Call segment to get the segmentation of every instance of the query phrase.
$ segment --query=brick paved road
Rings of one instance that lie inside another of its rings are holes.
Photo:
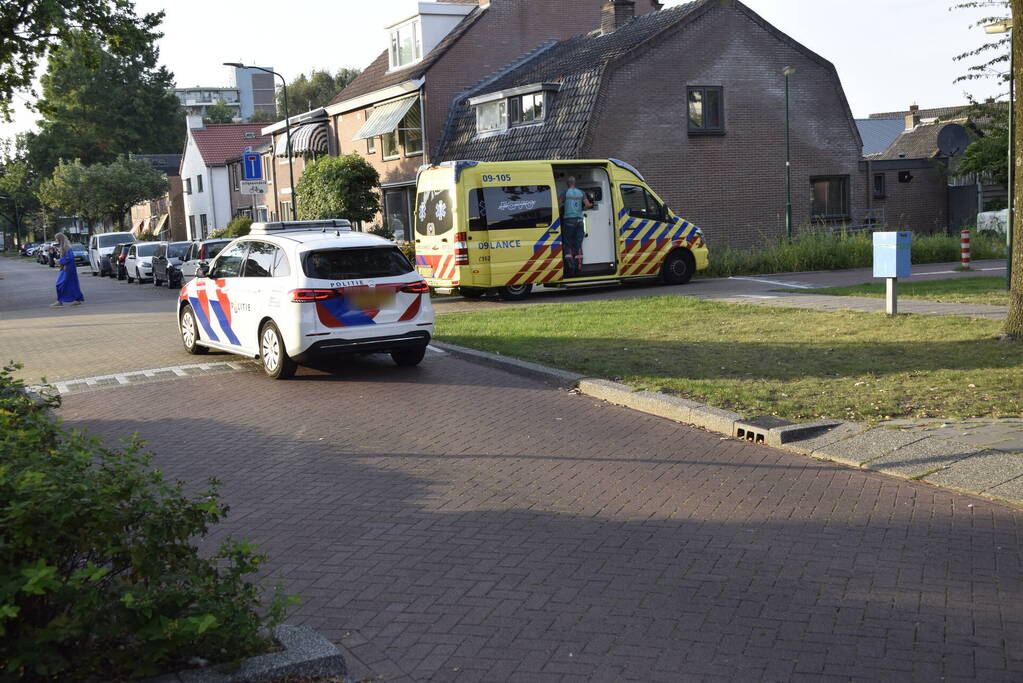
[[[253,538],[272,554],[271,572],[306,599],[291,620],[313,626],[350,649],[387,680],[477,681],[688,680],[1020,680],[1023,676],[1023,578],[1018,511],[988,501],[734,441],[446,357],[430,356],[419,370],[403,371],[386,362],[356,361],[329,374],[303,369],[295,382],[270,382],[255,371],[70,395],[62,412],[72,423],[113,436],[138,431],[159,454],[158,464],[172,476],[197,483],[214,474],[223,479],[232,512],[217,537],[232,534]]]

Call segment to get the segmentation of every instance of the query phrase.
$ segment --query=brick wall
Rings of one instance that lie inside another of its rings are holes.
[[[875,175],[885,174],[885,197],[872,199],[874,208],[883,209],[886,222],[890,230],[910,230],[919,234],[930,234],[936,232],[945,232],[947,228],[947,213],[948,191],[945,169],[937,165],[925,168],[911,168],[901,169],[909,172],[912,178],[908,183],[898,183],[899,169],[895,168],[880,170],[873,167],[870,172],[870,183]]]
[[[805,51],[737,4],[722,3],[660,39],[638,58],[618,65],[606,79],[582,156],[622,158],[637,166],[657,193],[678,213],[703,228],[710,246],[750,247],[785,235],[785,109],[783,68],[789,64],[797,69],[790,79],[790,95],[793,223],[795,232],[810,225],[810,176],[848,176],[850,207],[854,220],[865,211],[864,176],[857,168],[862,150],[834,68]],[[697,136],[687,134],[687,89],[688,85],[723,86],[725,134]]]

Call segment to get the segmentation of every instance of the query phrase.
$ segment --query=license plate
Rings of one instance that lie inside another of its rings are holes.
[[[422,277],[427,278],[432,278],[434,275],[434,271],[433,267],[427,266],[417,266],[417,270]]]
[[[350,292],[349,297],[349,301],[354,308],[365,310],[370,309],[379,309],[388,307],[393,301],[394,297],[394,291],[387,289],[378,289],[374,290]]]

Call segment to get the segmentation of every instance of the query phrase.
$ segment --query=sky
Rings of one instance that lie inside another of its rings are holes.
[[[778,29],[835,64],[855,118],[878,112],[902,110],[915,103],[924,108],[965,104],[967,90],[980,99],[999,94],[994,82],[953,83],[955,77],[965,72],[968,62],[954,62],[953,57],[983,44],[988,38],[982,29],[970,27],[984,12],[950,8],[957,0],[744,0],[745,4]],[[366,67],[386,47],[386,25],[414,14],[415,0],[291,0],[283,4],[277,0],[135,0],[139,12],[166,11],[160,44],[161,60],[174,73],[177,86],[219,86],[228,84],[228,70],[221,62],[234,61],[273,67],[289,80],[314,68]],[[0,123],[0,138],[30,129],[36,117],[24,107],[33,98],[25,92],[15,97],[16,117],[13,124]],[[680,4],[685,0],[664,0],[665,7]]]

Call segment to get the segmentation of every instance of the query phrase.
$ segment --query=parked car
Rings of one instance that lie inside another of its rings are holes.
[[[56,242],[47,242],[36,251],[36,261],[42,265],[47,265],[51,267],[55,267],[56,263],[59,262],[59,249]]]
[[[160,242],[135,242],[129,246],[124,262],[128,283],[136,282],[140,284],[152,277],[152,256]]]
[[[352,232],[347,220],[253,223],[250,234],[233,241],[208,265],[199,266],[197,276],[182,288],[177,309],[179,330],[186,351],[197,355],[212,348],[261,359],[266,374],[281,380],[294,374],[298,363],[314,357],[354,353],[388,352],[397,366],[415,366],[422,360],[433,331],[434,317],[427,284],[395,244],[375,235]]]
[[[34,254],[35,250],[41,243],[37,242],[28,242],[23,244],[19,250],[20,256],[31,256]]]
[[[92,275],[98,275],[102,276],[109,275],[116,278],[116,267],[113,267],[109,257],[115,246],[120,243],[135,241],[134,236],[128,232],[116,232],[93,235],[90,240],[88,252],[88,258]]]
[[[180,267],[182,260],[188,253],[191,243],[186,241],[178,242],[160,242],[157,247],[152,258],[154,287],[165,283],[168,288],[179,288],[183,285]]]
[[[74,254],[76,268],[77,267],[85,265],[88,261],[88,252],[85,246],[79,243],[72,243],[71,247]]]
[[[181,276],[181,282],[185,283],[194,278],[200,263],[208,263],[214,259],[225,246],[233,240],[220,238],[216,239],[193,241],[180,266]]]
[[[125,260],[127,256],[128,250],[134,242],[122,242],[116,246],[114,250],[111,254],[111,265],[114,270],[112,277],[116,277],[117,280],[127,280],[127,272],[125,266]]]

